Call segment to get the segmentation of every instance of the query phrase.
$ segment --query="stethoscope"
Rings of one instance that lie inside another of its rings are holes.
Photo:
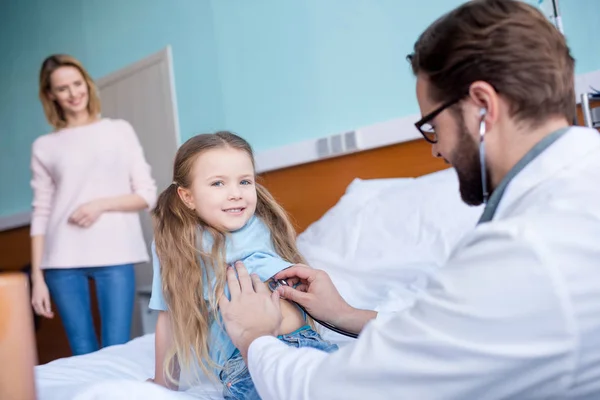
[[[356,339],[358,338],[358,334],[346,331],[328,323],[317,319],[310,315],[304,307],[299,304],[294,302],[304,313],[312,318],[316,322],[328,329],[342,335]],[[290,286],[287,281],[282,279],[283,280],[270,280],[268,284],[272,291],[276,290],[279,286]]]
[[[480,108],[480,117],[481,117],[479,130],[480,138],[479,150],[481,175],[483,196],[483,203],[487,204],[489,200],[489,193],[487,181],[487,172],[485,164],[485,151],[484,138],[486,131],[485,117],[487,112],[486,108]]]

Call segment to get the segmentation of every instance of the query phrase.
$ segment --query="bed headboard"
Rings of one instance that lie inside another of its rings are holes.
[[[366,151],[359,152],[306,164],[263,173],[260,180],[290,215],[299,233],[305,230],[309,225],[317,220],[338,201],[354,178],[369,179],[405,177],[416,177],[448,168],[449,166],[440,159],[432,157],[431,145],[424,140],[420,139]]]

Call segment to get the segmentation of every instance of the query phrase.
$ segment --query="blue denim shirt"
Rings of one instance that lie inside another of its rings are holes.
[[[290,267],[292,263],[285,261],[277,254],[273,245],[270,232],[267,227],[259,217],[253,216],[244,227],[232,233],[227,237],[225,257],[228,264],[232,264],[238,260],[243,262],[249,273],[256,273],[264,283],[281,270]],[[226,333],[216,320],[211,325],[211,335],[209,339],[209,350],[211,358],[218,365],[222,366],[232,356],[236,349]],[[157,256],[154,241],[151,247],[153,266],[153,276],[152,291],[149,306],[153,310],[167,311],[168,307],[163,296],[159,260]],[[212,237],[208,232],[203,237],[203,250],[209,253],[212,248]],[[208,301],[209,287],[204,287],[204,298]],[[211,291],[217,281],[213,276]],[[225,286],[225,293],[229,298],[229,291]],[[215,370],[217,376],[219,371]]]

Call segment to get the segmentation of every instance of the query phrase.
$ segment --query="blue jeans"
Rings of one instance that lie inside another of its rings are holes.
[[[248,400],[261,400],[251,379],[249,371],[239,351],[236,351],[232,357],[226,362],[220,375],[220,379],[223,384],[223,397],[227,400],[237,400],[241,399]],[[280,340],[289,346],[296,347],[308,347],[315,348],[330,353],[338,350],[338,345],[327,342],[321,336],[307,325],[292,333],[279,336]]]
[[[135,278],[133,264],[99,267],[53,269],[45,269],[44,276],[51,296],[61,317],[73,355],[79,355],[93,352],[99,349],[98,341],[93,324],[88,280],[93,279],[95,283],[101,320],[101,339],[102,347],[129,342],[135,293]]]

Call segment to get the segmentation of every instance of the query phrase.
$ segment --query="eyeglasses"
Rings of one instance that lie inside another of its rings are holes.
[[[415,123],[415,127],[419,130],[427,142],[432,143],[432,144],[437,143],[438,139],[437,134],[433,126],[430,121],[447,108],[451,106],[461,100],[465,96],[461,96],[454,99],[443,104],[439,107]]]

